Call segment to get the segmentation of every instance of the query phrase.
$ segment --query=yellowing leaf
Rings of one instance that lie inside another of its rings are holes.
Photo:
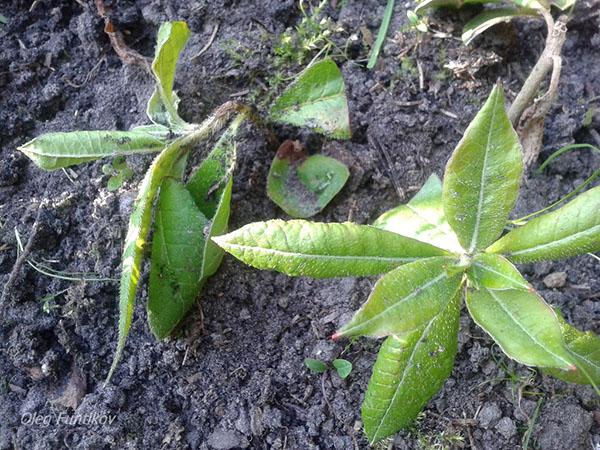
[[[447,255],[445,251],[421,242],[372,227],[350,223],[321,223],[298,220],[285,221],[279,220],[252,223],[226,235],[213,238],[214,241],[226,251],[247,264],[260,269],[275,270],[294,276],[309,276],[317,278],[373,275],[386,272],[400,265],[423,257]]]
[[[445,216],[463,247],[470,253],[483,249],[497,239],[503,230],[517,198],[523,169],[522,152],[518,137],[505,111],[504,98],[501,87],[496,86],[486,102],[468,127],[446,166],[443,188],[443,200]]]

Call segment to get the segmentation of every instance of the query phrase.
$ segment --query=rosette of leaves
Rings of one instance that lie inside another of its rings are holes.
[[[504,97],[500,87],[496,87],[465,132],[447,164],[443,183],[434,174],[411,201],[385,213],[371,225],[274,220],[249,224],[236,231],[213,239],[223,249],[244,262],[259,269],[276,270],[293,276],[330,277],[365,276],[383,274],[366,302],[333,338],[365,336],[384,339],[362,407],[364,430],[370,442],[374,443],[409,425],[450,375],[457,350],[461,302],[465,301],[470,316],[500,347],[509,357],[525,365],[538,367],[560,379],[597,386],[600,382],[600,339],[591,332],[584,333],[567,324],[543,299],[518,271],[514,264],[560,259],[600,250],[600,186],[591,189],[558,209],[540,216],[503,234],[518,195],[523,169],[521,145],[505,111]]]
[[[236,157],[235,136],[244,119],[257,119],[247,106],[230,102],[221,106],[201,124],[188,123],[178,115],[179,98],[173,89],[177,61],[189,37],[189,31],[185,21],[163,23],[158,32],[155,56],[151,67],[156,83],[146,111],[152,124],[136,127],[129,131],[82,131],[47,133],[18,148],[43,170],[54,170],[115,155],[119,160],[112,166],[105,165],[103,171],[113,176],[109,181],[109,189],[117,188],[127,176],[122,158],[128,154],[159,153],[142,179],[130,219],[123,250],[119,300],[119,334],[115,356],[107,380],[111,377],[122,355],[132,321],[136,294],[147,247],[151,246],[147,316],[150,329],[159,340],[170,335],[194,303],[205,280],[217,271],[224,252],[210,240],[211,236],[226,232],[229,215],[233,173]],[[343,137],[349,134],[346,102],[341,74],[333,61],[325,60],[306,70],[275,103],[270,115],[273,121],[308,127],[330,136]],[[220,132],[228,125],[217,143],[202,163],[186,178],[188,153],[199,144]],[[151,228],[154,232],[151,244],[147,241]]]
[[[500,23],[511,21],[518,18],[535,17],[542,17],[544,13],[549,13],[553,7],[561,11],[565,11],[571,9],[577,0],[509,0],[505,1],[499,0],[424,0],[418,2],[414,13],[409,14],[411,21],[415,26],[419,26],[420,22],[418,17],[413,14],[419,14],[430,8],[440,8],[444,7],[455,8],[459,8],[470,5],[485,4],[493,5],[493,7],[487,8],[465,24],[462,35],[462,39],[465,44],[469,44],[486,30]]]

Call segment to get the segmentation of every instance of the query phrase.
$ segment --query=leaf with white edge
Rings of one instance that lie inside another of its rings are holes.
[[[466,271],[470,281],[476,288],[503,289],[520,289],[529,290],[533,289],[516,268],[506,259],[499,255],[487,254],[479,254],[474,257],[471,267]]]
[[[163,125],[152,124],[148,125],[144,125],[132,128],[131,131],[138,132],[142,132],[148,134],[164,141],[172,140],[179,136],[174,132],[175,131]]]
[[[581,384],[590,384],[594,386],[597,392],[600,385],[600,337],[591,331],[583,332],[570,325],[558,314],[564,342],[567,349],[573,357],[576,369],[568,371],[555,369],[546,369],[545,372],[565,381]]]
[[[501,87],[496,86],[465,132],[453,153],[446,167],[443,186],[443,201],[445,216],[463,247],[470,253],[485,248],[497,239],[502,232],[517,199],[523,170],[522,152],[518,137],[505,111],[504,96]]]
[[[600,185],[580,195],[570,202],[556,210],[537,217],[531,220],[524,225],[514,229],[490,246],[486,251],[490,253],[497,253],[502,254],[512,261],[518,263],[525,263],[538,261],[562,259],[590,252],[600,251]]]
[[[482,12],[465,24],[462,35],[461,37],[465,45],[469,45],[472,41],[488,29],[498,24],[509,22],[514,19],[517,18],[532,16],[539,16],[538,12],[532,9],[520,8],[521,9],[509,8],[500,8]]]
[[[299,220],[272,220],[268,221],[252,223],[226,235],[212,238],[220,247],[245,263],[262,270],[275,270],[293,276],[310,276],[316,278],[359,276],[368,276],[387,272],[398,266],[415,260],[432,256],[446,256],[447,252],[425,243],[369,226],[350,223],[322,223]]]
[[[204,231],[209,221],[198,209],[190,193],[181,182],[167,178],[162,184],[158,200],[153,239],[149,286],[149,298],[147,306],[148,320],[152,332],[159,340],[168,337],[196,300],[203,281],[201,278],[202,270],[201,260],[206,242]]]
[[[343,187],[349,176],[349,172],[346,166],[336,159],[319,154],[308,156],[303,146],[297,141],[286,140],[279,148],[270,169],[267,181],[267,191],[269,198],[273,201],[289,215],[295,218],[305,218],[313,216],[322,210]]]
[[[462,252],[462,248],[444,216],[442,201],[442,182],[435,174],[430,176],[419,192],[405,205],[401,205],[384,213],[374,222],[373,226],[422,241],[453,252]]]
[[[138,131],[79,131],[75,132],[55,132],[42,135],[17,148],[29,157],[36,165],[45,170],[54,170],[91,161],[105,157],[158,152],[165,147],[166,141],[146,133]]]
[[[177,129],[184,129],[190,127],[178,114],[177,109],[179,100],[173,89],[176,67],[179,56],[186,44],[190,33],[186,23],[182,21],[173,21],[162,24],[158,31],[155,55],[152,65],[152,70],[157,82],[156,87],[147,105],[147,114],[151,121],[157,124]]]
[[[517,289],[511,288],[512,282],[508,281],[501,289],[491,289],[481,284],[477,290],[470,282],[467,290],[466,303],[470,313],[476,323],[491,336],[504,352],[511,358],[525,365],[556,368],[570,370],[574,368],[572,358],[563,344],[561,332],[557,317],[553,309],[533,290]],[[518,272],[515,268],[511,278],[518,278]]]
[[[327,59],[314,64],[303,71],[275,102],[270,112],[270,117],[273,121],[311,129],[332,138],[339,139],[347,139],[351,137],[348,106],[346,97],[344,80],[341,72],[333,60]]]
[[[423,259],[401,266],[383,276],[376,284],[367,301],[355,314],[348,324],[344,325],[333,337],[337,338],[342,336],[349,337],[365,336],[380,337],[391,335],[402,337],[422,328],[441,312],[455,296],[461,285],[463,276],[463,272],[452,273],[447,270],[458,261],[454,258],[439,257]]]
[[[424,327],[403,338],[391,336],[384,341],[377,358],[361,410],[365,431],[371,444],[391,435],[411,424],[429,400],[439,391],[447,377],[451,374],[458,345],[458,334],[460,311],[460,294],[459,291],[443,310],[426,323]]]

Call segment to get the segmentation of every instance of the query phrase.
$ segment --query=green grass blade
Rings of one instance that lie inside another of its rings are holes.
[[[448,255],[446,251],[418,241],[372,227],[350,223],[322,223],[299,220],[284,221],[280,220],[272,220],[265,222],[251,223],[231,233],[213,239],[220,247],[245,263],[262,270],[275,270],[293,276],[308,276],[319,278],[373,275],[386,272],[400,265],[425,257]]]
[[[377,37],[371,52],[367,66],[368,69],[373,69],[376,63],[382,46],[384,42],[387,35],[389,26],[393,12],[394,8],[395,0],[388,0],[384,13],[380,27],[378,31]]]

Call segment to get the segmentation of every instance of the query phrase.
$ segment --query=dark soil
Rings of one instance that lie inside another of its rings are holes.
[[[114,351],[117,332],[117,282],[69,281],[44,276],[26,264],[20,270],[2,308],[0,367],[0,448],[39,449],[186,448],[197,449],[367,449],[361,429],[359,407],[379,343],[362,338],[345,351],[356,368],[345,382],[333,373],[314,375],[303,366],[304,357],[334,360],[346,346],[328,338],[367,297],[374,279],[312,280],[256,271],[227,256],[220,271],[207,283],[198,306],[185,321],[178,337],[163,343],[153,340],[145,319],[146,288],[140,289],[135,318],[124,358],[110,385],[102,387]],[[82,129],[125,129],[145,122],[145,104],[152,90],[152,80],[141,67],[124,65],[112,50],[91,2],[41,1],[4,0],[0,10],[10,21],[0,27],[0,286],[6,283],[17,258],[15,228],[26,242],[40,202],[44,202],[30,258],[67,272],[92,272],[101,277],[118,278],[122,242],[137,184],[152,157],[128,158],[138,175],[120,191],[108,193],[101,161],[54,173],[43,173],[14,148],[42,132]],[[325,144],[323,152],[343,158],[351,167],[351,181],[317,220],[367,223],[414,192],[432,171],[440,175],[450,152],[498,78],[503,80],[511,100],[543,47],[544,29],[540,21],[502,26],[466,49],[458,40],[425,37],[417,50],[415,33],[407,30],[403,3],[399,2],[377,69],[370,72],[357,63],[369,53],[359,28],[366,27],[375,33],[385,6],[385,0],[343,1],[328,14],[345,30],[333,38],[342,48],[351,35],[347,58],[338,58],[346,79],[354,136],[351,142]],[[591,387],[571,386],[508,360],[493,342],[464,315],[455,371],[411,432],[397,434],[393,449],[440,448],[515,449],[530,432],[530,449],[597,449],[600,445],[600,409]],[[151,56],[158,24],[169,19],[185,19],[194,33],[176,75],[183,117],[196,122],[234,93],[249,89],[243,100],[270,98],[273,94],[262,89],[274,75],[272,49],[278,35],[301,19],[296,0],[222,0],[192,2],[144,0],[120,3],[112,15],[132,48]],[[589,108],[598,107],[600,71],[600,3],[581,0],[568,35],[559,99],[547,123],[543,157],[566,143],[594,141],[582,118]],[[562,262],[527,265],[523,271],[541,294],[578,327],[600,332],[600,264],[588,255]],[[232,206],[231,229],[253,221],[285,216],[265,195],[266,176],[274,153],[261,131],[248,127],[241,138]],[[535,211],[564,195],[598,167],[600,158],[584,150],[563,157],[541,176],[527,176],[516,214]],[[434,14],[434,26],[456,36],[474,10]],[[565,286],[547,289],[542,278],[553,272],[567,272]],[[214,43],[202,57],[190,60],[206,43],[216,23],[220,27]],[[442,67],[451,60],[467,66],[460,76]],[[279,140],[302,138],[291,129],[275,129]],[[66,423],[68,419],[88,416],[99,423]],[[282,75],[294,75],[301,67],[291,66]],[[590,126],[600,130],[597,116]]]

